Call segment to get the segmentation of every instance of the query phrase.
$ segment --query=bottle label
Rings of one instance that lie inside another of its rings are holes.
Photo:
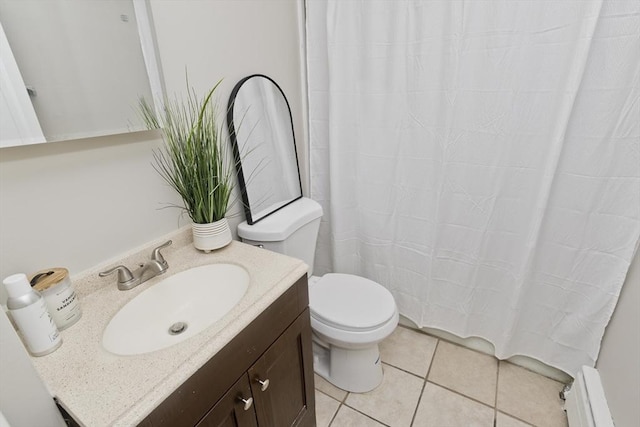
[[[46,304],[53,319],[58,328],[61,330],[74,323],[81,317],[81,309],[75,292],[70,283],[61,283],[61,284],[43,293]]]
[[[47,309],[44,299],[40,298],[38,301],[26,307],[10,311],[13,318],[21,333],[24,342],[29,352],[34,355],[37,355],[45,353],[58,345],[61,339],[56,325]]]

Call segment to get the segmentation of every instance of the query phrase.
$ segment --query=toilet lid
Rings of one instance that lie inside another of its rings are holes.
[[[390,320],[396,314],[396,305],[393,297],[388,290],[375,282],[358,276],[346,274],[326,274],[316,283],[310,287],[309,294],[311,316],[323,323],[343,330],[364,331],[375,329]]]

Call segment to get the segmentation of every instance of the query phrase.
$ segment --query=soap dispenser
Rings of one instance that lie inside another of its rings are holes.
[[[47,309],[44,298],[37,291],[33,290],[25,274],[20,273],[9,276],[3,280],[8,295],[7,306],[12,317],[21,334],[22,338],[29,353],[34,356],[43,356],[54,351],[63,343],[56,325]]]

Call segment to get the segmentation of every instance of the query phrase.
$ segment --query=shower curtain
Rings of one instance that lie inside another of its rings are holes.
[[[606,324],[610,318],[640,235],[640,1],[438,0],[350,1],[307,0],[307,51],[310,135],[311,197],[323,204],[324,214],[317,250],[316,269],[320,274],[331,271],[359,274],[381,283],[393,293],[401,313],[419,325],[438,328],[462,337],[482,337],[494,344],[498,359],[525,354],[574,375],[582,365],[594,366]]]

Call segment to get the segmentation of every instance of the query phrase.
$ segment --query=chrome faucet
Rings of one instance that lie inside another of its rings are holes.
[[[117,286],[119,290],[129,290],[137,286],[158,275],[165,273],[169,267],[167,262],[162,255],[160,251],[172,244],[171,239],[163,244],[155,248],[152,253],[150,260],[140,264],[138,268],[132,272],[125,265],[119,265],[108,270],[98,273],[101,278],[116,272],[118,273]]]

